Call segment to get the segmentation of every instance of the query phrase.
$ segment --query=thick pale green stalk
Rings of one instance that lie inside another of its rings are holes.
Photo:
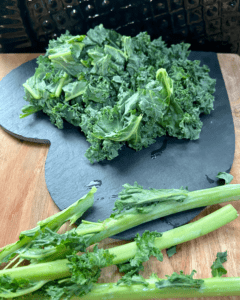
[[[196,238],[206,234],[228,223],[237,218],[238,215],[236,210],[230,204],[197,221],[169,231],[162,234],[162,237],[155,239],[155,245],[161,250]],[[7,275],[17,279],[23,278],[31,280],[52,280],[67,277],[71,275],[68,266],[68,259],[64,259],[51,262],[17,268],[0,271],[0,276]],[[122,263],[132,258],[136,253],[137,247],[135,242],[109,249],[109,253],[116,255],[112,264],[117,264]]]
[[[237,218],[238,214],[231,204],[229,204],[218,210],[192,223],[181,226],[163,233],[162,237],[155,238],[155,246],[161,250],[186,242],[207,234],[219,228]],[[114,264],[119,264],[124,262],[128,260],[134,256],[136,252],[137,248],[136,244],[137,243],[134,242],[116,247],[109,249],[110,253],[116,256],[113,261]]]
[[[204,279],[204,282],[201,288],[198,289],[194,288],[173,288],[173,287],[161,289],[156,288],[155,283],[151,279],[149,284],[147,287],[142,285],[124,286],[118,286],[114,283],[110,284],[96,284],[91,292],[86,295],[82,297],[74,297],[70,300],[98,300],[117,299],[134,300],[174,298],[206,297],[215,296],[233,296],[240,295],[240,277],[235,278],[210,278]]]
[[[141,224],[166,216],[174,214],[180,212],[192,209],[206,206],[230,201],[234,201],[240,199],[240,184],[231,184],[197,191],[189,192],[188,196],[183,202],[169,201],[162,202],[157,205],[153,207],[152,211],[150,211],[146,214],[135,213],[131,214],[130,212],[119,217],[109,218],[102,222],[102,228],[100,228],[99,223],[94,223],[98,226],[95,229],[95,234],[90,238],[89,243],[90,245],[98,242],[106,238],[114,235]],[[77,230],[78,235],[84,235],[85,233],[84,229],[85,228],[81,229],[81,224]],[[94,232],[94,225],[92,229]]]
[[[94,193],[98,190],[94,186],[89,193],[85,195],[80,199],[64,210],[44,220],[37,223],[37,227],[31,230],[33,234],[29,236],[24,235],[25,231],[20,234],[20,240],[15,243],[6,246],[0,253],[0,263],[7,256],[15,252],[19,249],[25,245],[29,243],[39,235],[40,230],[43,231],[47,227],[52,230],[55,231],[59,230],[60,228],[65,222],[70,221],[71,224],[75,223],[77,219],[81,217],[85,211],[93,205],[94,201]],[[30,232],[29,230],[25,232]]]
[[[223,296],[240,296],[240,277],[235,277],[223,278],[217,277],[219,278],[210,278],[202,279],[205,281],[199,289],[195,288],[189,288],[183,287],[179,288],[175,287],[171,287],[160,289],[156,288],[155,281],[150,279],[146,280],[149,284],[148,286],[140,285],[134,285],[130,286],[122,285],[118,285],[118,286],[114,283],[95,284],[92,290],[87,295],[80,297],[72,297],[71,300],[112,300],[116,299],[127,300],[139,300],[174,298],[181,298]],[[21,297],[22,300],[49,300],[50,297],[43,296],[38,292]]]

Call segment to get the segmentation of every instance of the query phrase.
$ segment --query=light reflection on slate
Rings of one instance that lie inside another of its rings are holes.
[[[124,183],[132,184],[136,181],[145,188],[173,188],[188,187],[189,191],[217,186],[216,176],[218,172],[226,171],[230,169],[233,161],[235,145],[234,127],[228,97],[216,54],[209,52],[191,52],[190,59],[197,59],[211,68],[210,76],[217,79],[217,83],[215,95],[214,110],[211,114],[202,116],[203,126],[200,139],[195,141],[183,140],[164,136],[157,139],[155,144],[138,152],[125,146],[119,156],[111,161],[104,161],[91,165],[84,155],[89,145],[84,136],[79,129],[65,122],[64,129],[60,130],[51,124],[48,116],[40,112],[23,119],[18,118],[22,107],[27,104],[23,99],[24,91],[22,85],[34,72],[36,65],[35,60],[26,63],[9,73],[0,83],[1,94],[0,99],[0,125],[11,134],[15,135],[19,139],[51,144],[46,161],[45,170],[45,177],[48,190],[53,200],[61,210],[67,207],[87,193],[92,186],[96,185],[98,189],[95,195],[95,202],[93,207],[82,216],[90,221],[102,220],[110,216],[114,203]],[[156,230],[162,232],[186,223],[195,217],[203,209],[200,208],[170,216],[144,224],[114,237],[122,239],[131,239],[137,232],[141,234],[145,230]]]

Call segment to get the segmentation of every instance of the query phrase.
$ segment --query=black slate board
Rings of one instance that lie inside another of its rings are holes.
[[[48,116],[40,112],[23,119],[18,118],[23,106],[27,104],[23,99],[24,91],[22,84],[33,74],[37,65],[35,60],[26,63],[9,73],[0,83],[0,125],[9,133],[21,139],[41,143],[51,143],[45,166],[45,175],[47,187],[52,198],[60,210],[64,209],[87,193],[93,185],[98,187],[93,208],[84,214],[84,218],[91,221],[103,220],[110,215],[117,195],[121,190],[124,183],[132,184],[136,181],[145,188],[178,188],[187,186],[190,191],[217,186],[217,173],[221,171],[229,172],[234,158],[235,140],[233,120],[227,93],[216,54],[209,52],[192,52],[189,58],[193,60],[197,59],[210,67],[210,76],[217,79],[214,107],[214,111],[209,115],[202,115],[203,127],[199,140],[194,141],[184,140],[168,137],[158,138],[156,142],[148,148],[138,152],[126,147],[121,151],[119,156],[111,161],[105,161],[91,165],[84,155],[88,145],[84,136],[79,129],[67,123],[64,124],[64,130],[60,130],[50,123]],[[186,223],[195,217],[203,209],[199,208],[167,217],[144,224],[120,234],[114,237],[122,239],[131,239],[137,232],[141,233],[145,230],[156,230],[162,232]]]

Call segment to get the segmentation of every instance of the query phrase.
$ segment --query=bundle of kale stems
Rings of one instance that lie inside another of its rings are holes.
[[[91,163],[97,162],[106,159],[111,160],[119,155],[119,150],[124,146],[130,147],[138,151],[154,143],[157,137],[167,135],[181,139],[198,140],[202,125],[200,114],[209,114],[213,108],[215,86],[216,80],[209,77],[209,68],[205,65],[200,67],[200,60],[192,61],[188,59],[190,45],[185,43],[178,44],[167,47],[161,37],[152,41],[146,32],[142,32],[135,37],[125,36],[99,25],[88,31],[86,35],[80,35],[74,36],[67,32],[55,40],[50,40],[46,54],[37,58],[38,65],[34,75],[23,84],[25,91],[25,100],[30,103],[22,108],[21,118],[28,116],[38,111],[42,111],[50,116],[50,121],[60,129],[64,128],[64,120],[80,128],[90,145],[85,155]]]
[[[143,263],[149,260],[150,256],[155,256],[160,262],[164,259],[161,250],[168,249],[169,256],[174,254],[178,244],[189,241],[209,233],[237,218],[238,214],[235,208],[229,204],[198,220],[163,233],[146,231],[141,236],[137,234],[133,242],[108,249],[99,248],[97,243],[106,238],[143,223],[175,213],[199,207],[238,200],[240,196],[240,184],[229,184],[232,178],[230,174],[223,172],[216,176],[225,180],[225,184],[212,188],[190,192],[186,189],[144,189],[135,182],[133,186],[129,184],[125,184],[116,201],[111,216],[103,221],[93,222],[82,220],[79,225],[62,234],[58,232],[61,226],[68,221],[72,224],[81,217],[84,212],[93,205],[96,188],[94,187],[80,199],[64,210],[42,221],[38,222],[36,227],[21,233],[17,242],[6,246],[0,251],[0,261],[3,267],[0,271],[0,299],[18,298],[27,300],[40,299],[49,300],[72,299],[97,300],[110,299],[140,299],[215,296],[240,295],[240,277],[221,277],[227,272],[223,265],[227,258],[227,251],[217,253],[217,257],[212,266],[212,278],[200,279],[194,279],[195,270],[190,274],[185,274],[181,271],[168,275],[164,278],[158,278],[157,274],[152,274],[148,279],[139,274],[144,270]],[[123,275],[118,282],[106,283],[98,283],[102,268],[115,264]]]

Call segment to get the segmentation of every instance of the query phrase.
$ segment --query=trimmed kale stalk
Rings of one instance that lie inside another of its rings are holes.
[[[87,300],[120,299],[124,300],[133,299],[143,299],[155,298],[153,299],[176,298],[203,297],[222,296],[240,296],[240,277],[220,277],[227,272],[222,264],[227,260],[227,251],[217,253],[217,258],[211,267],[213,278],[199,279],[194,279],[193,277],[197,270],[194,270],[188,275],[181,270],[179,274],[175,272],[170,276],[166,274],[166,279],[161,279],[154,273],[147,279],[141,276],[132,276],[132,281],[122,282],[120,284],[116,283],[93,284],[92,288],[90,292],[80,297],[75,295],[64,299],[79,300]],[[32,294],[25,295],[20,299],[27,300],[35,300],[40,299],[45,300],[56,299],[60,299],[59,288],[51,288],[53,289],[43,290],[43,289]]]
[[[83,220],[81,224],[75,229],[74,234],[77,236],[82,237],[82,245],[88,246],[96,243],[104,239],[136,226],[165,216],[195,208],[231,201],[238,200],[240,196],[240,185],[236,184],[227,185],[201,190],[190,192],[185,189],[144,189],[136,183],[132,186],[126,183],[123,189],[119,194],[119,198],[115,201],[114,213],[108,218],[103,221],[95,222],[91,222]],[[58,259],[65,258],[67,254],[71,254],[72,253],[63,247],[60,249],[52,245],[51,251],[42,256],[41,252],[34,258],[41,262],[52,261]]]
[[[101,222],[93,223],[94,222],[83,221],[75,231],[80,235],[89,234],[89,245],[100,241],[107,237],[114,235],[120,232],[152,220],[176,213],[187,210],[225,202],[238,200],[240,196],[240,185],[236,184],[222,186],[190,192],[184,189],[144,189],[136,183],[132,186],[126,183],[123,189],[115,203],[114,213],[107,219]]]
[[[240,277],[214,278],[208,278],[200,280],[193,279],[192,285],[187,285],[183,282],[175,285],[161,286],[161,283],[165,283],[165,280],[153,275],[149,279],[145,279],[143,284],[135,284],[131,286],[123,285],[117,285],[114,283],[94,284],[93,289],[89,293],[84,296],[78,297],[71,297],[70,300],[103,300],[107,299],[116,300],[120,299],[125,300],[129,299],[134,300],[174,298],[195,298],[221,296],[240,296]],[[38,293],[34,293],[20,298],[23,300],[47,300],[54,299],[40,292]],[[173,281],[177,276],[178,274],[173,274]],[[181,273],[179,274],[185,276],[191,276]],[[198,283],[196,288],[194,285]]]
[[[64,290],[65,294],[70,288],[72,293],[83,295],[91,290],[95,281],[100,275],[100,268],[114,264],[121,264],[136,257],[137,251],[137,241],[125,245],[112,248],[108,250],[99,249],[95,249],[93,253],[89,252],[79,256],[74,254],[68,257],[69,259],[58,260],[53,262],[41,263],[37,265],[33,265],[0,271],[1,289],[0,297],[7,298],[16,296],[24,294],[24,288],[18,288],[17,283],[22,280],[26,281],[26,292],[27,294],[31,284],[37,286],[39,284],[45,285],[44,281],[52,281],[62,279],[60,282],[67,284],[60,291]],[[157,249],[161,250],[188,241],[206,234],[228,223],[237,218],[237,212],[230,204],[197,221],[163,233],[161,237],[156,237],[154,241],[154,245],[151,245],[151,249]],[[8,286],[12,287],[13,282],[15,282],[15,291],[9,290],[3,284],[5,279],[11,282]],[[54,287],[57,283],[52,282]]]
[[[69,207],[54,215],[49,217],[46,219],[38,222],[36,227],[30,230],[25,231],[21,232],[20,236],[18,241],[12,244],[5,246],[0,253],[0,263],[7,262],[11,259],[17,254],[20,254],[30,247],[32,242],[41,234],[47,230],[54,232],[58,231],[62,225],[68,221],[72,224],[76,222],[76,220],[80,218],[86,210],[92,206],[94,202],[94,194],[97,190],[96,187],[93,187],[90,192],[71,205]]]

